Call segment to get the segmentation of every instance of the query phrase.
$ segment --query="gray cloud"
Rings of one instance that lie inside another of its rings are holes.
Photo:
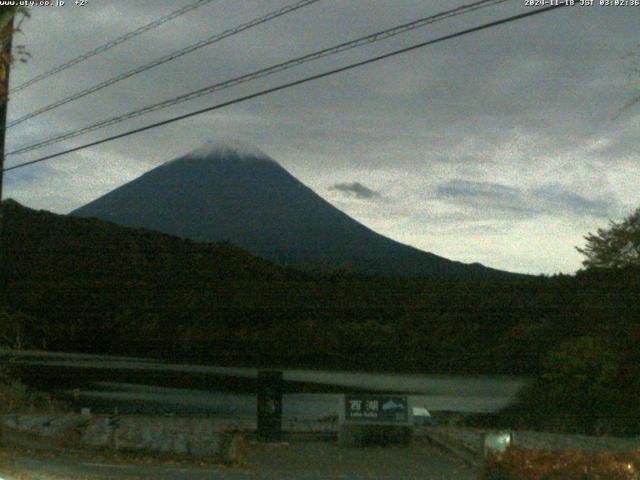
[[[36,180],[39,178],[32,172],[20,172],[16,174],[8,176],[5,182],[6,186],[12,186],[18,184],[22,182],[31,182]]]
[[[532,199],[540,204],[540,209],[549,213],[561,214],[567,212],[576,215],[588,215],[596,217],[605,218],[609,217],[616,208],[616,202],[600,198],[594,199],[586,198],[574,192],[565,189],[559,185],[546,185],[542,187],[533,189],[528,193]]]
[[[42,165],[5,174],[6,194],[30,206],[64,213],[82,205],[159,164],[183,154],[214,137],[232,136],[253,142],[316,192],[326,192],[326,185],[346,185],[334,193],[342,208],[366,225],[427,250],[442,245],[441,253],[502,268],[520,269],[519,259],[528,257],[527,271],[580,268],[578,257],[559,258],[559,244],[536,256],[527,254],[517,238],[487,241],[478,225],[512,233],[528,221],[542,222],[545,215],[562,227],[552,238],[567,243],[570,256],[585,230],[596,228],[598,223],[575,223],[580,215],[601,220],[621,205],[627,210],[638,205],[640,104],[619,112],[638,95],[637,71],[629,76],[638,37],[638,9],[593,7],[562,9],[436,45],[161,128],[53,160],[45,170]],[[463,0],[444,2],[355,0],[348,2],[319,3],[203,49],[8,130],[7,150],[281,62],[288,59],[467,3]],[[244,0],[240,2],[214,2],[23,91],[10,99],[9,121],[163,55],[288,4],[290,0]],[[15,86],[57,65],[193,1],[189,0],[104,0],[86,8],[34,9],[15,42],[26,45],[33,58],[12,68],[11,81]],[[211,95],[6,161],[9,166],[241,96],[526,10],[521,2],[508,2],[483,10]],[[377,192],[364,185],[384,185],[384,202],[348,201],[352,198],[374,199]],[[408,175],[416,180],[407,188],[392,188],[391,182]],[[365,190],[357,192],[343,178],[357,178]],[[464,245],[454,231],[480,232],[466,236]],[[451,230],[438,229],[443,219],[451,222]],[[521,245],[523,250],[506,252],[513,245]],[[483,259],[469,258],[481,250]]]
[[[439,197],[457,205],[475,212],[489,210],[507,216],[515,218],[531,218],[542,214],[558,216],[570,215],[575,216],[585,215],[602,218],[610,217],[617,208],[617,202],[600,198],[590,199],[573,192],[558,184],[547,184],[540,187],[529,189],[516,188],[496,183],[471,181],[459,179],[453,179],[436,187],[436,193]]]
[[[330,187],[329,190],[338,191],[345,194],[350,196],[354,196],[359,199],[364,199],[369,200],[381,198],[381,194],[365,186],[358,182],[353,182],[351,183],[337,183]]]

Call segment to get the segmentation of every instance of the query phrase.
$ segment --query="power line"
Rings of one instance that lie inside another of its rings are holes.
[[[209,112],[299,85],[353,69],[395,56],[448,40],[491,28],[567,6],[567,2],[538,9],[485,24],[397,50],[345,66],[266,89],[254,93],[212,106],[122,133],[60,152],[22,163],[3,169],[4,172],[46,161],[66,154],[75,152],[162,126],[205,113]]]
[[[319,1],[320,0],[301,0],[296,3],[289,5],[235,27],[228,29],[221,33],[209,37],[196,43],[161,57],[149,63],[140,66],[116,76],[48,105],[8,123],[6,128],[10,128],[32,118],[61,106],[79,99],[103,89],[114,84],[185,55],[204,47],[218,42],[226,38],[240,33],[244,31],[272,20]]]
[[[471,4],[465,5],[434,15],[426,17],[334,46],[299,57],[229,80],[222,82],[176,97],[110,118],[79,129],[55,136],[17,149],[7,153],[7,155],[14,155],[45,147],[92,131],[114,125],[133,118],[197,98],[201,96],[235,86],[250,81],[267,76],[328,56],[344,52],[365,45],[389,38],[423,26],[494,5],[505,2],[510,0],[482,0]]]
[[[206,5],[215,0],[197,0],[197,1],[173,12],[152,22],[102,45],[50,70],[39,75],[10,90],[10,93],[16,93],[42,80],[69,68],[81,62],[110,49],[116,46],[163,24],[188,12]]]

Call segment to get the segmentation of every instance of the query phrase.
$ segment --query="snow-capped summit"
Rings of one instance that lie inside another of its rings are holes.
[[[190,177],[189,172],[199,171],[201,176],[205,171],[218,171],[222,168],[228,169],[247,168],[251,171],[258,166],[268,166],[281,168],[278,163],[262,150],[250,143],[238,139],[225,137],[221,139],[207,141],[205,144],[179,157],[164,163],[157,169],[161,170],[172,169],[175,175],[180,178]],[[177,174],[179,169],[181,173]]]
[[[242,160],[253,159],[258,159],[274,161],[272,158],[256,146],[248,142],[235,138],[223,137],[223,138],[206,142],[205,144],[187,154],[188,157],[195,158],[226,158],[232,156]]]

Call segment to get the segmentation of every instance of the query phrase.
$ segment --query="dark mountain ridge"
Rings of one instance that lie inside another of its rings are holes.
[[[71,215],[81,217],[93,217],[130,227],[145,228],[198,241],[228,241],[259,256],[281,264],[309,270],[331,271],[342,270],[359,273],[473,279],[514,275],[477,264],[466,264],[450,260],[400,243],[378,234],[337,209],[299,181],[273,160],[259,151],[245,151],[223,145],[217,145],[184,156],[164,164],[76,210]]]
[[[253,255],[227,242],[201,243],[146,229],[133,229],[94,219],[78,218],[55,214],[42,210],[37,211],[22,206],[10,198],[2,202],[5,236],[3,244],[3,270],[17,277],[36,274],[47,275],[48,269],[69,276],[80,274],[84,276],[90,272],[96,278],[137,276],[152,273],[159,278],[166,276],[179,277],[189,275],[190,281],[235,279],[243,279],[251,281],[307,278],[304,273],[277,266]]]

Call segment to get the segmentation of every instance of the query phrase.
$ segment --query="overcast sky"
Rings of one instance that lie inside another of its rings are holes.
[[[210,140],[229,136],[255,144],[325,199],[369,227],[396,240],[456,260],[481,263],[496,268],[529,273],[571,273],[580,268],[581,257],[574,247],[583,245],[582,236],[640,207],[640,104],[624,109],[640,92],[640,74],[633,69],[640,64],[640,7],[574,7],[564,8],[424,48],[354,70],[6,174],[3,194],[33,208],[65,213]],[[324,0],[193,53],[18,125],[8,131],[8,150],[323,48],[467,3],[459,0]],[[13,119],[187,45],[293,2],[274,0],[217,0],[11,96],[9,116]],[[61,7],[35,7],[13,44],[25,44],[33,58],[11,70],[11,84],[16,86],[38,74],[181,7],[193,0],[90,0],[81,8],[69,0]],[[530,9],[523,0],[513,1],[448,20],[387,40],[201,98],[21,156],[7,157],[7,166],[282,83]]]

